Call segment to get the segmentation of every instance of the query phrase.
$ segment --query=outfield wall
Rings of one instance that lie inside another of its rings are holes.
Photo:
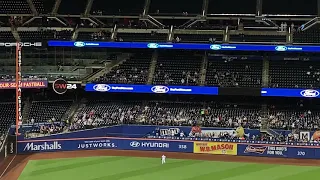
[[[171,141],[151,139],[142,139],[120,138],[98,137],[96,138],[89,138],[63,139],[41,140],[34,140],[18,141],[18,145],[17,149],[18,153],[25,153],[44,152],[67,151],[84,150],[107,149],[132,150],[153,151],[178,152],[193,153],[193,142],[189,141]]]
[[[314,144],[307,146],[296,146],[292,145],[268,144],[261,142],[244,143],[239,141],[219,142],[176,140],[151,139],[133,138],[102,137],[101,137],[95,137],[91,138],[81,138],[59,139],[31,140],[26,140],[18,141],[17,151],[19,154],[48,152],[65,151],[84,150],[107,149],[130,150],[152,151],[175,152],[205,154],[250,156],[272,157],[291,158],[297,158],[320,159],[320,148],[319,144]]]

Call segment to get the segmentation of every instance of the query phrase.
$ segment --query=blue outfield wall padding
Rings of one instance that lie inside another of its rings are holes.
[[[315,146],[315,147],[306,146],[306,147],[300,146],[302,147],[290,146],[270,145],[245,144],[240,144],[239,143],[237,151],[238,150],[237,154],[241,156],[253,156],[266,157],[287,158],[297,158],[316,159],[320,159],[320,147]]]
[[[194,153],[194,142],[202,142],[200,141],[170,140],[154,139],[128,138],[96,137],[98,138],[78,138],[64,139],[30,140],[18,141],[17,151],[19,154],[41,152],[71,151],[80,150],[112,149],[119,150],[129,150],[152,151],[175,152]],[[239,143],[232,143],[237,145],[237,155],[242,156],[270,157],[285,158],[295,158],[316,159],[320,159],[320,146],[299,146],[267,144]],[[224,143],[230,143],[229,141]]]
[[[81,150],[109,149],[128,150],[155,151],[174,152],[178,152],[193,153],[193,142],[177,141],[172,141],[149,139],[125,139],[109,138],[105,137],[103,138],[96,138],[78,139],[80,138],[73,139],[57,140],[31,141],[19,141],[17,149],[20,154],[26,153],[43,152],[70,151]]]

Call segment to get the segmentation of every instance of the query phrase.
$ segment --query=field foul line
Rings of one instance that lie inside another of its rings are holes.
[[[0,176],[0,180],[2,178],[5,173],[12,163],[16,157],[16,155],[14,155],[14,157],[12,159],[6,167],[2,174]]]

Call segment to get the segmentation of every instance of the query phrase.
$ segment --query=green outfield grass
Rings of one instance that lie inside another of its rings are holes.
[[[320,167],[277,165],[264,164],[244,163],[218,162],[210,161],[167,159],[167,163],[162,166],[160,157],[158,158],[119,157],[92,157],[88,158],[61,159],[29,161],[21,175],[19,180],[121,180],[207,180],[311,180],[320,178]]]

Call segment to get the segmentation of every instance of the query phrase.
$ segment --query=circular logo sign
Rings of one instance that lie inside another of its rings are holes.
[[[140,143],[136,141],[132,141],[131,143],[130,141],[130,146],[135,148],[140,146]]]
[[[53,86],[54,93],[55,92],[58,94],[62,94],[66,93],[67,89],[67,81],[63,79],[58,79],[54,81],[52,86]]]

